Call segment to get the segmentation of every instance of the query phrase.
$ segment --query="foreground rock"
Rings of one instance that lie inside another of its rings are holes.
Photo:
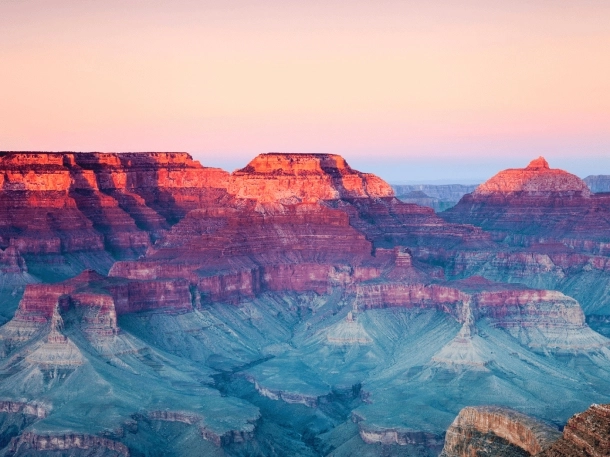
[[[519,456],[558,457],[600,457],[610,455],[610,406],[595,404],[585,411],[570,418],[561,433],[557,430],[531,417],[509,409],[487,406],[464,408],[456,418],[448,430],[445,439],[445,443],[441,457],[494,456],[515,457]]]
[[[570,418],[563,431],[563,436],[548,449],[540,454],[541,457],[578,457],[582,456],[591,457],[600,457],[610,455],[610,405],[602,405],[594,404],[589,409]]]
[[[560,432],[539,421],[518,412],[505,408],[486,406],[470,407],[462,409],[448,430],[445,439],[445,443],[441,457],[494,456],[526,456],[535,455],[550,447],[560,437]]]

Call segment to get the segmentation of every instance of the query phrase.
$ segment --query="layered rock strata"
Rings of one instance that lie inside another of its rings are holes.
[[[543,423],[523,414],[506,408],[486,406],[470,407],[462,409],[447,431],[442,457],[490,456],[526,456],[538,454],[551,446],[560,436],[560,432]]]
[[[329,154],[305,154],[269,153],[259,155],[244,168],[233,172],[229,181],[228,192],[240,198],[255,199],[262,202],[285,203],[293,203],[300,202],[313,203],[323,200],[332,200],[350,198],[372,198],[393,196],[392,187],[373,174],[363,173],[353,170],[341,156]]]
[[[600,457],[610,455],[610,405],[593,404],[590,408],[571,417],[563,429],[563,433],[533,418],[509,409],[489,406],[469,407],[463,409],[447,431],[444,448],[441,457],[497,456],[580,457]]]
[[[280,211],[261,211],[229,209],[192,211],[187,217],[161,238],[143,260],[117,262],[110,271],[110,276],[137,279],[185,278],[202,294],[196,300],[234,302],[242,298],[256,296],[261,290],[314,291],[325,294],[333,286],[339,286],[358,278],[365,279],[378,276],[385,260],[377,261],[372,255],[372,247],[365,237],[352,228],[345,213],[318,205],[302,203],[283,207]]]
[[[42,435],[30,432],[25,432],[18,437],[13,439],[8,447],[7,455],[30,455],[33,453],[37,455],[43,455],[46,453],[53,453],[58,451],[67,455],[90,455],[93,453],[107,457],[129,457],[130,453],[127,447],[121,443],[108,439],[90,435],[72,433],[57,435]]]
[[[540,457],[575,457],[579,456],[592,457],[600,457],[610,455],[610,405],[602,405],[594,404],[590,408],[583,412],[575,415],[569,419],[563,431],[563,436],[550,447],[540,454]]]
[[[608,255],[610,251],[610,197],[604,194],[592,194],[584,181],[574,175],[558,169],[551,169],[542,157],[533,161],[526,168],[505,170],[483,183],[471,194],[465,195],[456,206],[443,213],[442,217],[447,221],[459,223],[472,223],[492,233],[494,239],[518,246],[534,246],[538,244],[560,243],[577,251],[595,254]]]
[[[175,223],[191,209],[204,205],[225,195],[228,173],[217,169],[205,168],[184,153],[82,153],[2,152],[0,157],[0,248],[13,246],[22,254],[62,254],[81,251],[90,252],[106,250],[119,257],[140,255],[150,244],[151,236]]]

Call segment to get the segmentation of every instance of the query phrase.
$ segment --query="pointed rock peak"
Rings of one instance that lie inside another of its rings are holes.
[[[70,279],[66,282],[70,284],[84,284],[94,282],[102,281],[108,278],[92,269],[87,269],[82,272],[78,275]]]
[[[59,310],[59,306],[60,305],[56,304],[53,310],[53,313],[51,317],[50,324],[51,329],[54,330],[59,331],[63,329],[63,320],[60,314]]]
[[[542,196],[569,194],[589,197],[591,193],[586,183],[578,177],[561,169],[551,169],[548,163],[542,156],[528,163],[530,164],[525,168],[508,169],[500,172],[478,187],[473,194],[478,195],[501,193],[525,192]]]
[[[541,156],[534,160],[533,160],[528,164],[527,169],[548,169],[550,168],[548,162],[544,159],[545,158]]]

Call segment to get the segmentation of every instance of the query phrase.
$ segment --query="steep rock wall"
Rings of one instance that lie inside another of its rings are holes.
[[[488,406],[470,407],[462,409],[447,431],[442,457],[455,457],[486,456],[499,455],[497,445],[493,440],[494,436],[505,440],[505,450],[510,451],[514,447],[512,455],[534,455],[551,446],[554,441],[560,436],[560,432],[530,417],[510,409]],[[481,435],[488,435],[488,440],[481,440]],[[526,451],[521,454],[518,449]],[[511,455],[511,453],[507,453],[503,455]]]

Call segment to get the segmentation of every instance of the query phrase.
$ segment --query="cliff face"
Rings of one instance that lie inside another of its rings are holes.
[[[579,251],[605,255],[609,252],[610,240],[610,212],[609,197],[603,194],[593,195],[583,180],[562,170],[551,169],[543,158],[539,158],[523,169],[511,169],[503,171],[481,185],[471,194],[465,195],[456,206],[441,214],[446,221],[461,223],[471,223],[491,232],[494,239],[520,246],[542,243],[558,242]]]
[[[184,153],[138,153],[116,154],[88,153],[20,153],[0,152],[0,248],[14,246],[21,254],[63,254],[77,252],[97,252],[106,250],[118,257],[140,255],[150,244],[152,235],[174,223],[189,210],[200,206],[225,194],[228,173],[215,169],[204,168]]]
[[[250,198],[265,202],[295,203],[300,202],[314,202],[347,198],[372,198],[393,196],[393,190],[389,185],[374,175],[352,170],[342,157],[330,154],[304,154],[270,153],[259,155],[244,168],[233,173],[229,181],[228,192],[240,198]]]
[[[26,286],[14,319],[34,323],[45,323],[52,319],[57,307],[62,313],[74,308],[86,310],[83,318],[93,329],[98,325],[107,331],[116,332],[117,328],[116,323],[117,315],[155,309],[165,309],[176,312],[186,309],[192,309],[192,300],[188,282],[182,279],[132,280],[113,280],[89,270],[76,277],[62,283],[50,284],[31,284]]]
[[[561,433],[557,430],[528,416],[508,409],[489,406],[464,408],[447,431],[444,447],[440,457],[498,456],[516,457],[521,456],[556,457],[600,457],[610,455],[610,405],[593,404],[589,409],[570,418]]]
[[[579,456],[598,457],[610,455],[610,405],[602,405],[594,404],[589,409],[570,418],[564,429],[562,437],[549,448],[540,454],[541,457],[575,457]]]
[[[262,290],[297,291],[313,290],[325,294],[334,283],[338,285],[354,276],[379,275],[378,269],[360,268],[365,260],[374,261],[371,244],[364,236],[352,228],[345,213],[314,204],[298,204],[282,208],[278,211],[255,211],[250,208],[194,211],[159,240],[143,260],[118,262],[112,267],[111,276],[134,279],[185,278],[202,294],[202,300],[209,302],[219,301],[232,302],[244,297],[253,297]],[[336,268],[344,268],[347,274],[341,275]]]
[[[41,435],[29,432],[27,432],[13,439],[9,446],[8,455],[43,455],[47,454],[52,455],[59,452],[73,456],[97,455],[105,457],[129,457],[130,453],[127,447],[120,443],[107,439],[89,435],[72,433],[59,435]]]
[[[528,416],[506,408],[483,406],[481,407],[469,407],[462,409],[447,431],[444,448],[441,457],[499,456],[515,457],[536,455],[551,446],[553,442],[559,438],[560,432]]]

